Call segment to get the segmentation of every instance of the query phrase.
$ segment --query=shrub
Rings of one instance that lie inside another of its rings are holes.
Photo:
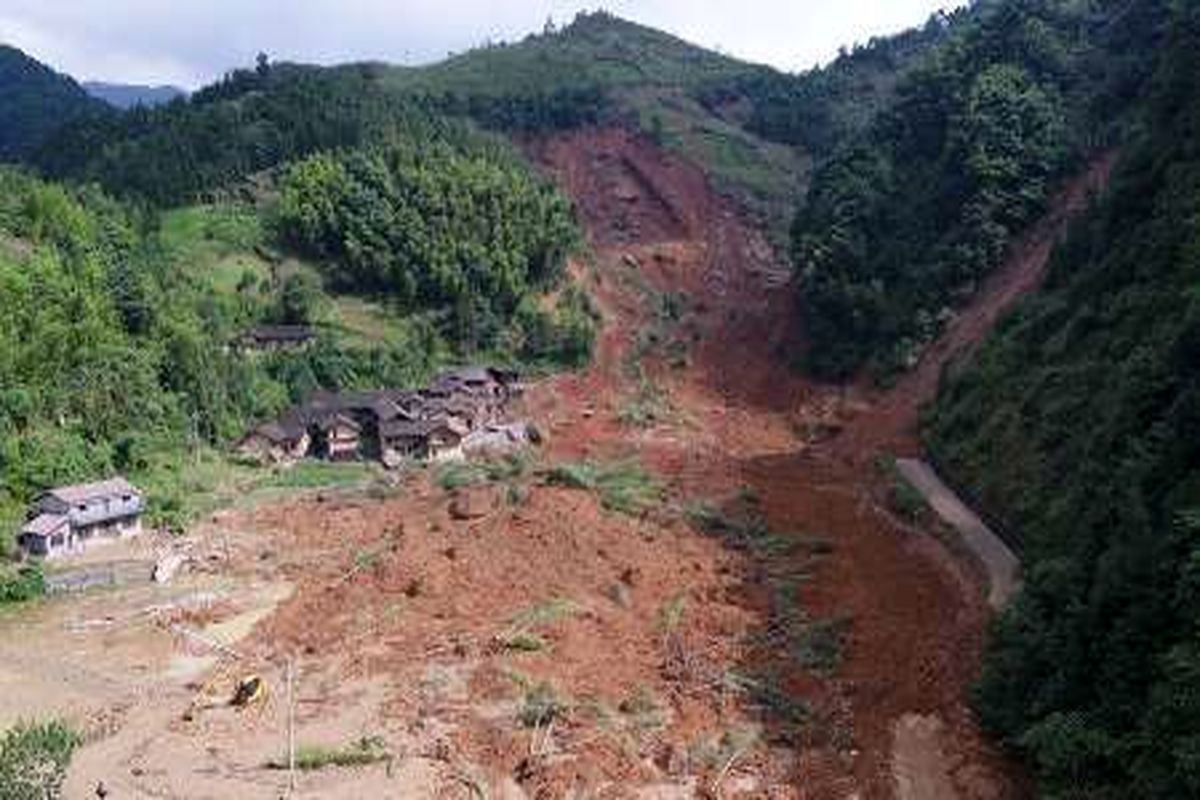
[[[529,728],[536,728],[546,725],[562,716],[567,711],[567,706],[549,683],[543,681],[528,689],[525,694],[522,706],[518,714],[518,719],[522,726]]]
[[[42,596],[45,591],[44,575],[40,565],[31,565],[17,570],[5,571],[0,571],[0,604],[24,602]]]
[[[317,771],[331,766],[346,767],[364,766],[389,760],[391,758],[382,739],[376,736],[364,736],[348,745],[337,748],[318,745],[303,745],[297,748],[295,762],[296,768],[303,771]],[[272,769],[288,769],[289,764],[286,756],[281,759],[269,761],[267,766]]]
[[[547,472],[545,478],[546,484],[596,492],[599,496],[603,507],[610,510],[632,515],[640,514],[647,511],[662,499],[663,489],[661,483],[635,462],[627,461],[604,464],[588,461],[556,465]]]
[[[22,723],[6,732],[0,740],[0,797],[4,800],[53,800],[62,796],[62,787],[70,760],[74,752],[82,743],[82,737],[62,722],[54,721],[38,724]]]

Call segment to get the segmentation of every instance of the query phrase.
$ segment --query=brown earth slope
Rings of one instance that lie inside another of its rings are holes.
[[[571,265],[605,319],[593,366],[534,386],[524,403],[548,438],[533,467],[471,489],[447,489],[451,476],[433,469],[366,496],[319,495],[223,513],[194,534],[213,548],[202,560],[210,592],[227,599],[196,624],[209,636],[234,626],[236,656],[202,654],[217,666],[165,654],[171,647],[204,650],[201,638],[156,639],[136,694],[115,693],[106,702],[120,710],[76,759],[67,790],[83,797],[101,780],[119,796],[269,798],[286,792],[287,778],[264,764],[281,756],[287,718],[282,665],[295,664],[296,737],[304,745],[342,746],[363,737],[388,751],[389,761],[363,767],[321,770],[299,778],[299,795],[314,797],[760,798],[1018,798],[1027,795],[1021,776],[980,733],[963,699],[977,666],[988,608],[976,574],[915,523],[902,521],[888,508],[886,478],[873,464],[880,452],[916,450],[915,415],[950,355],[978,340],[1001,310],[1035,281],[1074,204],[1038,229],[949,335],[955,346],[933,349],[918,374],[890,393],[812,387],[784,366],[799,345],[788,270],[734,206],[713,192],[700,171],[623,130],[575,132],[528,146],[531,153],[575,200],[590,238],[592,258]],[[571,490],[544,478],[552,466],[587,458],[601,464],[638,463],[660,478],[664,494],[629,514],[607,508],[596,493]],[[261,709],[233,712],[224,703],[238,674],[265,675],[272,688]],[[243,631],[259,595],[226,587],[289,587],[271,599],[279,608]],[[718,509],[747,527],[737,535],[702,535]],[[1064,196],[1082,198],[1086,179]]]

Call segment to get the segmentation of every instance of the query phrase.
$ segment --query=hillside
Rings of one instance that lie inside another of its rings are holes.
[[[812,163],[823,160],[841,138],[858,130],[889,99],[898,78],[921,60],[955,22],[950,17],[899,37],[878,40],[847,53],[825,69],[793,76],[726,57],[605,13],[582,14],[570,25],[513,43],[476,49],[424,68],[394,67],[383,64],[360,64],[325,69],[280,63],[260,71],[238,69],[178,107],[149,109],[70,126],[33,159],[51,177],[98,180],[115,194],[144,196],[163,204],[186,202],[287,161],[326,148],[364,145],[382,140],[391,126],[444,125],[447,119],[468,119],[480,126],[522,138],[593,124],[628,124],[703,167],[718,188],[732,196],[763,222],[781,248]]]
[[[1152,68],[1168,4],[1159,1],[1078,3],[1055,0],[976,3],[928,60],[897,82],[894,104],[873,118],[860,134],[848,138],[820,168],[794,230],[793,250],[802,278],[800,294],[810,346],[804,360],[811,372],[839,380],[868,369],[879,380],[913,367],[950,318],[1002,259],[1013,239],[1043,212],[1051,190],[1087,156],[1122,139]]]
[[[11,155],[42,175],[0,168],[0,445],[0,531],[7,531],[46,486],[121,470],[149,490],[149,522],[177,531],[246,487],[323,481],[320,469],[267,474],[225,455],[238,434],[314,391],[413,385],[449,362],[510,363],[536,377],[520,412],[545,433],[544,448],[496,463],[408,470],[371,493],[278,502],[207,519],[201,533],[236,541],[208,562],[221,578],[287,581],[290,594],[270,619],[245,631],[249,664],[276,675],[280,652],[304,653],[306,692],[360,717],[337,733],[378,725],[385,744],[439,789],[518,784],[533,797],[610,787],[789,796],[800,773],[815,797],[1027,798],[1021,759],[1052,800],[1200,797],[1200,372],[1200,148],[1200,10],[1173,0],[981,0],[910,31],[848,50],[826,67],[794,76],[736,60],[605,13],[426,66],[258,64],[168,105],[107,111],[69,80],[5,50],[23,117]],[[213,731],[163,707],[136,708],[166,766],[120,776],[131,791],[171,795],[170,781],[195,779],[196,752],[214,760],[213,795],[279,796],[265,764],[277,756],[277,730]],[[891,466],[925,447],[940,472],[1021,550],[1024,589],[994,623],[972,565]],[[312,324],[313,348],[242,359],[229,343],[258,323]],[[127,722],[117,736],[88,741],[88,780],[107,769],[106,747],[143,752],[146,730]],[[320,776],[396,792],[389,766]],[[181,708],[196,698],[174,675],[153,675]],[[346,698],[347,671],[380,684]],[[113,686],[104,688],[115,707],[137,706]]]
[[[140,105],[150,107],[161,105],[186,96],[186,92],[178,87],[165,85],[157,86],[90,81],[86,81],[81,85],[91,96],[101,100],[116,108],[124,110]]]
[[[1020,542],[1026,562],[1026,587],[1018,602],[997,624],[976,701],[986,723],[1029,757],[1050,797],[1175,798],[1200,794],[1196,769],[1200,678],[1197,509],[1200,504],[1200,384],[1196,295],[1200,197],[1200,109],[1193,82],[1200,69],[1200,12],[1192,5],[1177,5],[1166,51],[1132,142],[1128,144],[1104,200],[1057,253],[1044,287],[1005,322],[972,363],[948,380],[926,423],[929,446],[944,469]]]
[[[82,116],[102,111],[105,106],[93,98],[72,79],[54,71],[15,48],[0,43],[0,161],[12,161],[27,158],[61,125]]]

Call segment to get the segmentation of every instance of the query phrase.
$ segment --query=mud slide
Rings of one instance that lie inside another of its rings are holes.
[[[978,668],[985,622],[1016,588],[1016,559],[976,518],[918,464],[906,468],[987,565],[992,585],[981,590],[975,573],[931,537],[906,536],[875,504],[878,480],[871,465],[881,453],[918,454],[916,426],[920,406],[933,398],[941,371],[970,353],[1005,311],[1040,284],[1054,246],[1070,221],[1105,184],[1115,158],[1106,154],[1052,199],[1051,212],[1014,247],[1012,253],[924,358],[918,369],[890,392],[833,390],[798,382],[785,365],[797,348],[795,306],[779,275],[787,273],[734,208],[710,191],[700,172],[617,130],[561,136],[535,150],[577,202],[596,250],[600,301],[608,312],[606,339],[610,345],[593,377],[592,396],[620,397],[629,393],[611,359],[624,359],[647,316],[615,276],[630,264],[659,291],[684,292],[699,310],[694,357],[688,369],[663,377],[672,405],[694,424],[684,433],[661,423],[645,434],[599,426],[577,431],[592,449],[622,441],[688,491],[729,483],[731,477],[763,496],[774,527],[821,531],[835,542],[838,555],[804,596],[812,613],[850,617],[854,635],[836,687],[799,678],[794,686],[826,695],[818,704],[846,709],[857,745],[854,758],[833,765],[810,752],[799,757],[806,795],[920,798],[1007,798],[1027,795],[1025,780],[980,734],[963,698]],[[814,420],[829,421],[831,407],[841,434],[822,444],[806,435]],[[615,197],[605,189],[618,183],[644,189]],[[637,180],[621,180],[612,170],[634,171]],[[775,668],[796,671],[785,659]]]
[[[540,382],[527,393],[525,412],[547,436],[538,457],[546,466],[587,459],[603,464],[639,463],[666,485],[641,514],[615,513],[594,493],[552,485],[535,473],[473,488],[468,510],[431,470],[367,495],[281,499],[216,516],[197,535],[213,552],[198,560],[218,587],[287,584],[295,591],[239,641],[237,668],[201,670],[185,679],[169,668],[184,646],[164,628],[146,631],[161,692],[146,700],[110,689],[120,712],[80,752],[68,783],[71,796],[84,796],[101,780],[119,796],[278,798],[289,779],[266,765],[278,759],[292,715],[278,690],[262,708],[242,713],[223,702],[237,676],[253,672],[282,687],[281,664],[295,662],[295,724],[298,743],[336,749],[355,742],[378,743],[389,760],[361,769],[327,769],[300,776],[300,797],[706,797],[823,800],[1021,800],[1029,795],[1022,775],[980,731],[963,698],[977,671],[990,607],[975,574],[932,538],[897,522],[881,502],[882,477],[871,464],[883,447],[914,453],[916,409],[937,383],[904,383],[893,394],[845,393],[805,382],[785,366],[800,345],[788,269],[736,207],[712,190],[701,171],[625,130],[571,132],[529,146],[530,152],[574,199],[590,239],[592,258],[571,265],[605,319],[591,368]],[[137,664],[148,659],[107,627],[69,633],[51,618],[21,638],[94,647]],[[761,525],[741,537],[700,534],[691,511],[751,504]],[[986,321],[1014,291],[1007,276],[1037,274],[1043,263],[1029,255],[960,317]],[[181,620],[213,632],[244,618],[240,600]],[[983,322],[960,328],[968,345],[987,328]],[[29,683],[24,668],[0,680]]]

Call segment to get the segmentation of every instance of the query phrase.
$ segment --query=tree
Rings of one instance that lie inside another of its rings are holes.
[[[320,280],[316,275],[306,271],[301,271],[288,276],[283,283],[279,298],[278,317],[282,323],[291,325],[308,324],[314,322],[325,299]]]

